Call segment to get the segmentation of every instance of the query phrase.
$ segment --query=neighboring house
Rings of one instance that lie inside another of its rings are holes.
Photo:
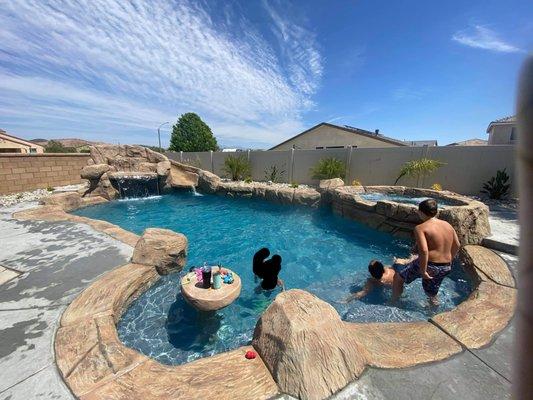
[[[486,140],[475,138],[471,139],[469,139],[464,141],[456,142],[448,144],[447,146],[481,146],[486,145],[488,144],[487,140]]]
[[[510,116],[508,117],[502,118],[491,122],[487,129],[487,133],[489,134],[488,145],[504,145],[515,144],[517,139],[517,127],[516,116]]]
[[[0,153],[20,153],[24,154],[37,153],[44,153],[44,147],[26,140],[7,134],[6,131],[0,129]]]
[[[438,146],[438,144],[437,140],[419,140],[415,141],[404,141],[405,144],[412,147],[425,147],[423,146],[433,147]]]
[[[299,149],[321,149],[338,148],[355,147],[368,148],[391,147],[408,146],[402,141],[387,137],[379,133],[379,129],[373,132],[349,126],[340,126],[323,122],[273,147],[268,150],[288,150],[292,148]]]

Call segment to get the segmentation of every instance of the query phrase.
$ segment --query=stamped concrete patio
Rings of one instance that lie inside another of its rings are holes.
[[[68,304],[87,286],[105,272],[128,262],[131,256],[132,248],[83,224],[68,222],[44,222],[16,221],[10,218],[15,209],[0,209],[0,265],[8,269],[0,271],[0,277],[4,277],[0,289],[0,368],[2,372],[0,383],[0,399],[64,399],[73,398],[68,388],[63,384],[54,362],[53,340],[61,315]],[[445,361],[412,368],[391,370],[368,368],[360,379],[333,397],[340,399],[458,399],[499,399],[510,398],[511,366],[511,349],[514,326],[512,322],[490,346],[480,350],[467,350]],[[514,271],[518,258],[510,255],[502,255]]]

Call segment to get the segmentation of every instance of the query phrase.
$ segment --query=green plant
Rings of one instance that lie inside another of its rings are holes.
[[[52,192],[54,189],[50,186],[49,186],[45,189],[49,192]]]
[[[245,178],[244,181],[244,182],[250,184],[248,183],[252,183],[252,178],[249,176]]]
[[[173,127],[169,149],[171,151],[181,151],[188,152],[216,150],[218,149],[217,141],[208,125],[204,123],[198,115],[194,113],[186,113],[181,115],[177,122]]]
[[[505,168],[502,170],[498,170],[495,177],[493,176],[490,180],[483,184],[483,188],[480,192],[488,194],[490,199],[501,199],[507,196],[509,192],[511,186],[509,182],[509,176],[506,172]]]
[[[45,149],[45,153],[77,153],[76,148],[72,147],[66,147],[60,142],[53,140],[51,140],[46,144]]]
[[[295,182],[291,182],[290,187],[293,188],[298,188],[299,186],[299,184]]]
[[[276,183],[280,182],[282,178],[286,171],[282,169],[275,165],[272,165],[264,171],[265,177],[265,181],[270,181],[274,183]]]
[[[422,158],[420,159],[412,160],[404,163],[396,180],[394,184],[395,186],[401,178],[405,176],[410,177],[417,177],[417,187],[420,183],[420,178],[423,177],[428,176],[446,164],[439,161],[426,158]]]
[[[352,186],[362,186],[362,184],[359,180],[355,179],[352,182]]]
[[[320,159],[318,163],[311,170],[312,178],[322,180],[322,179],[343,178],[345,177],[345,163],[333,157],[326,158]]]
[[[434,183],[431,187],[432,190],[438,191],[442,191],[442,187],[441,184],[437,183]]]
[[[249,162],[246,156],[234,156],[230,155],[225,158],[223,170],[229,178],[233,180],[233,181],[242,180],[250,176],[251,172],[251,167]]]

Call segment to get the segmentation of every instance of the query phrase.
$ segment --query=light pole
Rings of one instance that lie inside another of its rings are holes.
[[[160,129],[163,125],[168,124],[169,124],[169,122],[165,122],[160,125],[159,125],[158,130],[158,134],[159,148],[161,154],[162,152],[161,142],[160,133]]]

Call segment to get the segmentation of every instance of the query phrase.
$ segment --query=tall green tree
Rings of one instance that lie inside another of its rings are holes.
[[[171,151],[178,151],[191,152],[217,150],[218,146],[217,141],[208,125],[195,113],[186,113],[181,115],[177,122],[173,127],[169,149]]]

